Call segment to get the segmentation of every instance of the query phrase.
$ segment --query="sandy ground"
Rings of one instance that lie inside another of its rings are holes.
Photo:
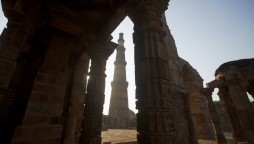
[[[113,129],[109,129],[109,130],[102,132],[102,139],[103,143],[107,142],[111,142],[111,144],[124,143],[129,144],[131,142],[135,142],[136,140],[136,134],[137,134],[136,130],[127,130]],[[230,133],[224,133],[228,142],[228,144],[233,144],[232,138],[232,134]],[[199,144],[216,144],[216,142],[215,141],[203,140],[199,140]]]
[[[137,131],[135,130],[127,130],[113,129],[109,129],[109,130],[102,132],[102,141],[105,142],[111,142],[113,144],[129,142],[133,142],[137,141],[136,138]]]

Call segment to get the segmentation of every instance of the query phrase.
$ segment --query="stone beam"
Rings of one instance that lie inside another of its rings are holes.
[[[223,81],[221,80],[214,80],[206,84],[206,87],[212,90],[214,89],[222,86],[225,85]]]

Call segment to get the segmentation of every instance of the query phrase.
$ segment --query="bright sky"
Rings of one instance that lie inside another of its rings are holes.
[[[223,63],[229,61],[247,58],[254,58],[254,0],[171,0],[169,8],[166,12],[167,21],[177,45],[178,52],[181,57],[189,62],[199,73],[206,83],[214,79],[214,71]],[[127,71],[127,80],[129,83],[128,91],[129,97],[129,107],[136,112],[135,107],[135,87],[134,64],[134,46],[132,41],[133,25],[129,18],[126,18],[112,34],[114,43],[115,41],[116,43],[120,32],[124,33],[126,51]],[[104,114],[108,113],[111,88],[110,84],[113,79],[113,75],[115,55],[115,53],[108,59],[107,66],[106,92],[105,90],[106,99],[104,107]],[[7,20],[3,17],[2,10],[0,13],[0,31],[5,25]],[[218,99],[215,95],[213,99]]]

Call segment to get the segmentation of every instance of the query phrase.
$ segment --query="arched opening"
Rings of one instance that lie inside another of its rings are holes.
[[[134,47],[132,35],[133,33],[133,23],[129,17],[126,17],[121,23],[114,31],[112,34],[113,39],[111,40],[116,43],[118,43],[117,42],[119,38],[119,33],[123,33],[124,35],[124,41],[125,39],[124,47],[126,48],[125,53],[125,58],[127,63],[126,68],[126,78],[129,84],[128,86],[128,90],[129,106],[131,110],[135,111],[136,114],[138,112],[135,108],[135,82],[135,77],[134,71],[135,73],[134,58]],[[111,92],[111,82],[113,81],[114,71],[114,62],[116,58],[116,49],[114,52],[109,58],[107,62],[106,72],[107,78],[106,76],[106,80],[105,97],[106,95],[103,114],[108,114],[109,105]]]
[[[222,103],[220,99],[219,98],[218,94],[217,94],[219,90],[218,88],[215,88],[212,96],[213,100],[216,110],[217,113],[219,118],[221,128],[228,140],[231,139],[232,139],[232,133],[233,131],[231,123],[229,117],[228,113],[227,113],[225,108],[222,105]]]
[[[113,38],[112,42],[118,43],[120,33],[123,33],[124,46],[125,50],[123,54],[125,54],[125,59],[124,59],[127,64],[125,67],[121,64],[115,64],[119,62],[116,55],[118,51],[116,49],[107,61],[106,73],[107,77],[106,76],[105,99],[104,108],[103,115],[104,113],[103,124],[104,130],[108,129],[102,133],[102,142],[117,141],[124,141],[124,139],[128,139],[128,141],[136,141],[136,118],[135,113],[137,113],[135,106],[136,99],[135,96],[135,88],[136,90],[135,81],[135,76],[134,71],[135,73],[134,58],[134,47],[132,35],[133,33],[133,23],[128,16],[121,22],[111,35]],[[124,87],[120,86],[121,84],[127,82],[128,86]],[[118,87],[112,84],[114,83],[120,83]],[[122,76],[120,78],[113,75],[117,74]],[[109,136],[113,134],[113,135],[117,135],[119,137]],[[127,94],[127,99],[123,99]]]

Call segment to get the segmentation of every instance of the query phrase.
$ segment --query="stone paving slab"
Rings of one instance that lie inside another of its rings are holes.
[[[106,131],[103,131],[102,134],[102,140],[103,144],[137,144],[136,139],[137,132],[136,130],[132,130],[114,129],[110,129]],[[200,144],[216,144],[216,141],[208,140],[201,140],[201,139],[197,142]],[[232,134],[230,133],[224,133],[226,138],[227,138],[228,144],[233,144],[232,139]]]
[[[109,130],[102,132],[102,140],[104,143],[107,142],[111,142],[111,144],[117,144],[124,143],[129,144],[129,142],[133,142],[132,143],[137,141],[136,139],[137,131],[135,130],[130,130],[114,129],[109,129]]]

